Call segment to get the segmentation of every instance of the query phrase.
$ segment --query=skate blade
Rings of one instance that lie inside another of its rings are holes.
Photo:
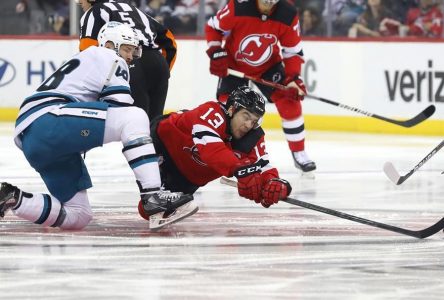
[[[163,212],[150,216],[150,231],[157,231],[163,228],[168,225],[178,222],[196,213],[199,209],[197,205],[192,201],[183,206],[178,208],[175,213],[167,218],[163,218]],[[182,212],[188,210],[190,211],[184,213]]]
[[[307,179],[314,180],[315,178],[315,170],[306,172],[300,171],[300,175],[302,179]]]

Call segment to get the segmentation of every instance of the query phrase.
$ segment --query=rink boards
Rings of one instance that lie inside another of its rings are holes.
[[[442,43],[418,41],[364,41],[352,42],[344,40],[328,41],[317,41],[311,40],[303,42],[306,63],[303,68],[303,75],[309,94],[322,97],[372,113],[392,118],[405,119],[411,118],[431,104],[435,105],[437,109],[431,119],[420,126],[410,129],[401,128],[334,106],[308,99],[302,102],[307,129],[410,134],[444,135],[444,63],[442,55]],[[74,39],[42,40],[40,39],[0,39],[1,50],[0,63],[3,67],[0,82],[0,120],[14,120],[21,102],[47,77],[77,51],[78,41]],[[168,111],[194,107],[205,101],[214,98],[218,78],[208,73],[208,58],[205,53],[206,45],[204,40],[178,39],[178,56],[172,73],[166,107]],[[266,128],[280,128],[280,120],[277,115],[274,105],[267,105]]]

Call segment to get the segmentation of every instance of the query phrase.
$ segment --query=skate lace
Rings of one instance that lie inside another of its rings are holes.
[[[183,193],[179,192],[172,192],[168,190],[161,190],[158,192],[158,196],[160,200],[171,201],[173,201],[179,199]]]

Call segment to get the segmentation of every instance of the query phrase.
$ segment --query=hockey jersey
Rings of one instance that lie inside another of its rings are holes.
[[[280,1],[275,5],[274,10],[270,15],[261,14],[257,7],[256,0],[230,0],[216,15],[209,19],[205,28],[208,47],[221,46],[225,36],[225,45],[229,58],[229,67],[255,77],[259,77],[272,66],[284,60],[286,76],[293,77],[300,74],[303,61],[303,53],[301,43],[299,19],[295,8],[285,1]],[[279,43],[282,49],[280,51]]]
[[[41,84],[33,94],[25,99],[20,107],[19,114],[15,126],[15,141],[18,147],[21,148],[21,142],[19,138],[20,133],[24,130],[36,119],[46,113],[60,106],[74,102],[81,102],[104,101],[114,105],[120,106],[131,105],[134,101],[130,94],[129,81],[129,71],[128,66],[124,59],[117,55],[115,51],[102,47],[91,47],[86,50],[77,54],[64,64]]]
[[[209,101],[192,110],[175,113],[159,122],[157,129],[157,134],[161,140],[180,172],[192,183],[199,186],[203,186],[209,182],[222,176],[232,176],[241,159],[248,158],[251,163],[260,161],[262,168],[262,177],[264,181],[273,178],[279,177],[277,169],[270,165],[265,146],[264,133],[260,127],[252,130],[242,138],[238,140],[233,139],[230,134],[228,117],[224,108],[217,102]]]

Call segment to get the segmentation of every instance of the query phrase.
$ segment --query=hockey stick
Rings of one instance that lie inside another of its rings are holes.
[[[386,162],[384,165],[383,169],[386,175],[391,181],[397,185],[401,184],[405,181],[424,164],[432,157],[442,148],[444,147],[444,140],[439,144],[411,170],[406,174],[402,176],[399,173],[391,162]]]
[[[261,78],[257,78],[252,76],[250,76],[242,72],[231,69],[228,69],[228,74],[239,78],[244,78],[260,84],[279,89],[284,90],[286,90],[290,88],[286,86],[281,84],[270,81],[265,80]]]
[[[110,82],[110,81],[116,70],[118,65],[118,60],[116,59],[113,63],[107,77],[105,81],[104,87],[107,87]]]
[[[385,117],[365,111],[355,107],[350,106],[324,98],[312,95],[306,95],[305,97],[320,101],[329,104],[355,112],[366,116],[375,118],[384,121],[397,125],[409,128],[414,126],[424,121],[434,114],[436,109],[434,105],[430,105],[417,115],[410,119],[402,121],[389,118]],[[236,70],[228,69],[228,74],[236,77],[243,78],[250,80],[254,82],[275,88],[285,90],[290,88],[281,84],[250,76]]]
[[[443,218],[433,225],[422,230],[415,231],[402,228],[378,222],[362,218],[342,212],[334,210],[299,200],[293,198],[287,197],[287,199],[281,201],[294,205],[317,211],[337,217],[360,223],[379,228],[402,234],[421,239],[431,236],[444,229],[444,218]],[[220,182],[230,186],[237,187],[236,181],[223,177],[221,177]]]

